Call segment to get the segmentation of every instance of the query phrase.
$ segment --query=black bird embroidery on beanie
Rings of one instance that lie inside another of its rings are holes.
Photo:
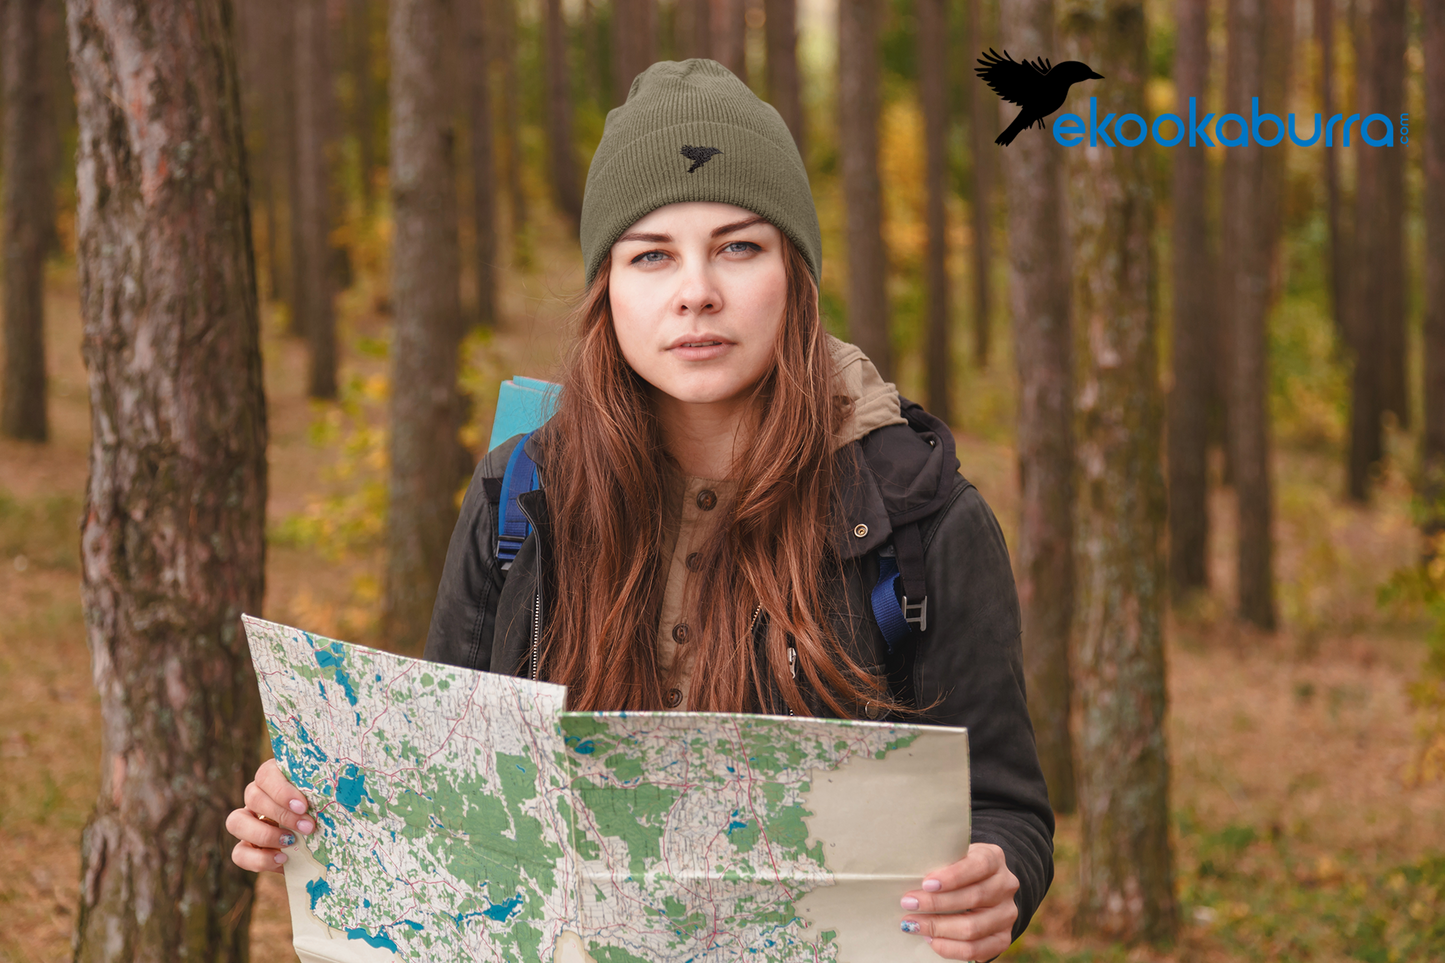
[[[690,174],[709,161],[714,155],[722,153],[720,149],[709,147],[695,147],[691,145],[684,145],[679,152],[693,163],[686,172]]]
[[[980,60],[976,72],[1003,101],[1019,105],[1022,109],[1013,122],[997,137],[995,144],[1008,146],[1021,131],[1037,125],[1041,130],[1046,127],[1045,118],[1063,105],[1071,85],[1079,81],[1104,78],[1080,61],[1069,61],[1054,65],[1044,58],[1020,63],[1012,59],[1006,50],[1002,56],[991,48]]]

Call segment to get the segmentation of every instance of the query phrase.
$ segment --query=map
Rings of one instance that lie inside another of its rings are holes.
[[[564,687],[407,658],[248,617],[244,619],[276,761],[310,802],[319,830],[293,846],[285,869],[296,951],[304,963],[391,961],[544,961],[548,963],[711,963],[724,960],[827,961],[834,963],[937,959],[923,940],[900,933],[898,899],[928,872],[963,856],[969,841],[968,748],[965,730],[915,725],[704,713],[566,713]]]

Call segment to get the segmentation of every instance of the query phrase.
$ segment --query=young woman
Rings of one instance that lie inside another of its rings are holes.
[[[920,934],[943,959],[990,959],[1021,933],[1051,882],[1053,821],[1026,711],[1015,590],[1001,530],[977,490],[960,476],[949,429],[914,405],[905,404],[860,351],[826,336],[818,315],[819,229],[803,164],[780,116],[712,60],[656,64],[635,81],[626,105],[611,112],[588,176],[581,231],[588,286],[556,416],[525,442],[543,485],[519,498],[533,528],[504,572],[498,561],[497,517],[500,480],[519,438],[497,448],[478,466],[452,539],[426,648],[429,660],[565,683],[571,709],[663,709],[883,718],[968,727],[971,747],[973,845],[899,898],[903,931]],[[314,831],[303,796],[267,761],[229,821],[238,865],[255,871],[280,869],[284,834]],[[881,567],[897,565],[911,603],[926,593],[926,615],[890,644],[870,601]]]

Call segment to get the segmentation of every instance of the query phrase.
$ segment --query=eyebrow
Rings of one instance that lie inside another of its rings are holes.
[[[629,232],[618,238],[618,243],[628,241],[635,241],[647,243],[672,243],[674,239],[671,235],[658,233]],[[747,228],[767,221],[762,216],[755,216],[744,220],[721,226],[713,230],[710,236],[715,238]]]

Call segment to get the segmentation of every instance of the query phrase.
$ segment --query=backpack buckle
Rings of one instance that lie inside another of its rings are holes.
[[[916,602],[911,602],[907,596],[903,596],[901,601],[904,621],[916,627],[918,632],[927,631],[927,596]]]

